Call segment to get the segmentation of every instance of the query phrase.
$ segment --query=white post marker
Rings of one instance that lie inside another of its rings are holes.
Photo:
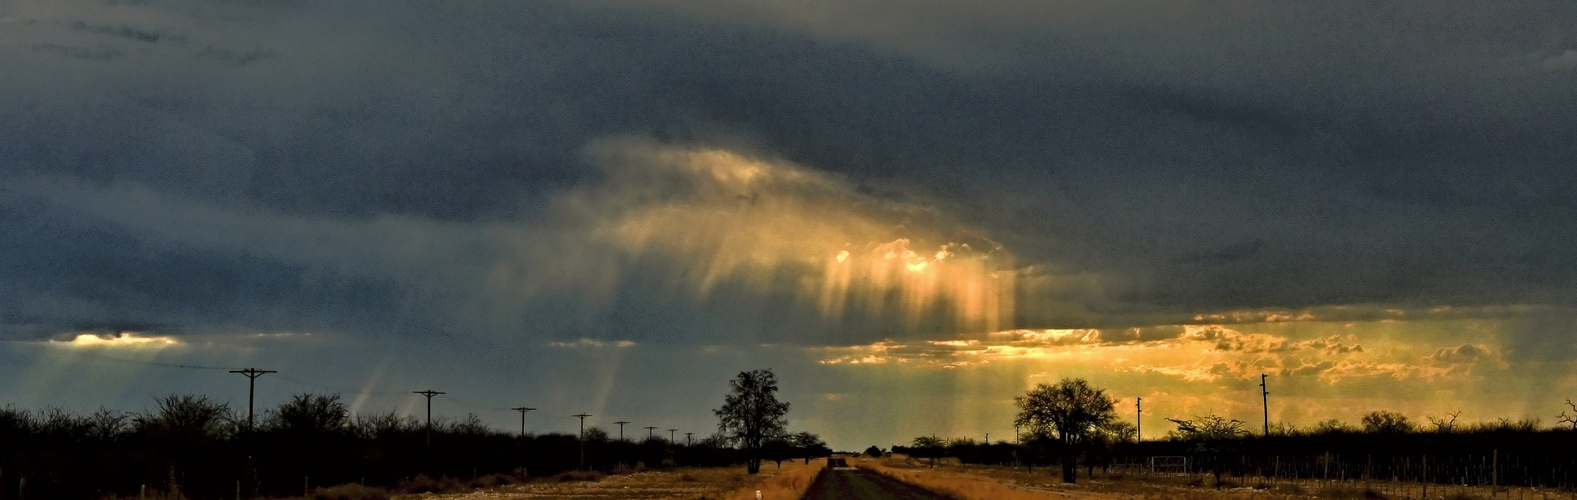
[[[756,493],[756,499],[758,500],[762,500],[763,496],[760,490],[756,490],[755,495]]]

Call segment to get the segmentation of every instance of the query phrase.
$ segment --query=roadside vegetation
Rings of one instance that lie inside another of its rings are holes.
[[[30,410],[0,406],[0,498],[185,498],[208,499],[309,497],[326,499],[381,498],[398,494],[461,491],[533,481],[594,481],[606,475],[692,467],[731,467],[748,463],[751,474],[761,469],[763,461],[804,465],[831,452],[818,435],[787,430],[786,402],[777,413],[744,411],[743,418],[770,417],[766,423],[746,430],[738,419],[720,418],[720,433],[690,442],[675,442],[659,437],[641,440],[620,440],[593,426],[582,435],[554,433],[524,435],[490,429],[475,414],[456,420],[435,419],[432,425],[392,411],[353,414],[336,394],[298,394],[277,407],[260,411],[250,429],[245,411],[201,395],[175,394],[156,398],[151,408],[139,413],[104,409],[82,415],[59,409]],[[776,382],[769,371],[757,371],[755,377],[772,383],[744,400],[775,402]],[[579,468],[582,440],[585,448],[585,469]]]
[[[1305,428],[1278,423],[1265,432],[1251,432],[1244,422],[1216,415],[1169,419],[1177,427],[1163,439],[1138,443],[1133,425],[1114,417],[1112,400],[1083,380],[1067,379],[1055,384],[1041,384],[1018,399],[1020,410],[1017,422],[1025,431],[1020,442],[984,443],[965,438],[917,437],[909,445],[893,445],[892,452],[910,458],[907,466],[922,467],[951,463],[967,466],[997,466],[1031,475],[1042,468],[1038,482],[1054,471],[1065,484],[1083,479],[1137,477],[1162,484],[1181,480],[1188,485],[1220,489],[1248,488],[1262,493],[1280,491],[1298,494],[1344,495],[1346,491],[1375,498],[1421,493],[1426,486],[1443,493],[1449,487],[1461,495],[1518,488],[1526,491],[1577,493],[1577,460],[1567,452],[1577,446],[1577,408],[1557,416],[1559,426],[1548,427],[1535,420],[1460,423],[1459,412],[1427,417],[1422,425],[1402,414],[1378,409],[1365,415],[1355,425],[1332,419]]]

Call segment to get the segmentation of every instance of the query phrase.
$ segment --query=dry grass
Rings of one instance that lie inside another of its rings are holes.
[[[783,469],[753,485],[731,491],[718,498],[729,500],[754,500],[758,490],[761,494],[760,498],[770,500],[780,500],[799,499],[803,496],[817,475],[825,467],[825,459],[813,460],[807,465],[797,460],[791,466],[786,460]],[[764,467],[763,472],[768,471]]]
[[[1266,483],[1250,477],[1239,484],[1227,479],[1218,490],[1212,480],[1200,475],[1170,476],[1110,474],[1097,473],[1090,479],[1081,468],[1078,484],[1070,485],[1060,482],[1060,468],[1037,468],[1033,474],[1022,468],[991,466],[960,465],[955,461],[943,461],[933,468],[929,463],[898,456],[879,460],[861,459],[854,464],[901,480],[963,499],[1005,499],[1010,500],[1051,498],[1228,500],[1381,499],[1417,498],[1421,492],[1418,483],[1363,482],[1330,483],[1315,481]],[[1441,485],[1429,485],[1430,498],[1491,499],[1488,489]],[[1567,493],[1527,488],[1501,490],[1497,498],[1512,498],[1550,500],[1566,497]]]
[[[781,470],[769,461],[758,475],[748,475],[743,467],[717,468],[682,468],[656,471],[652,470],[581,480],[560,481],[555,477],[537,479],[527,483],[487,488],[457,494],[397,496],[399,500],[433,499],[456,500],[554,498],[589,499],[623,499],[754,500],[756,490],[760,489],[766,499],[796,499],[802,496],[821,466],[819,460],[808,464],[785,461]]]
[[[855,460],[851,465],[871,470],[896,479],[965,500],[999,499],[1004,500],[1034,500],[1054,498],[1122,498],[1122,495],[1113,495],[1092,491],[1073,491],[1048,482],[999,477],[967,471],[964,467],[948,464],[931,467],[901,458],[880,460],[864,459]]]

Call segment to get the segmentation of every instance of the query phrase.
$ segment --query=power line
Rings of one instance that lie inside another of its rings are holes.
[[[278,378],[286,382],[337,394],[359,396],[383,396],[396,397],[403,396],[408,393],[402,391],[379,391],[345,390],[341,388],[332,387],[323,385],[298,379],[281,374]]]

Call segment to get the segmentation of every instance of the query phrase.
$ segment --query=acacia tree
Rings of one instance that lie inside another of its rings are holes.
[[[1215,415],[1197,416],[1193,420],[1167,419],[1177,425],[1177,430],[1170,434],[1177,439],[1193,442],[1198,453],[1208,457],[1211,470],[1214,475],[1217,488],[1221,488],[1221,476],[1225,469],[1224,457],[1232,455],[1237,451],[1237,442],[1250,434],[1244,427],[1245,422]]]
[[[809,464],[810,459],[814,457],[822,457],[830,454],[831,450],[819,435],[809,432],[804,431],[793,434],[789,438],[795,448],[804,458],[805,464]]]
[[[787,422],[786,417],[790,403],[777,401],[776,394],[778,388],[775,376],[770,369],[741,372],[731,382],[731,392],[725,395],[725,404],[713,412],[719,419],[719,431],[743,450],[746,458],[748,474],[756,474],[760,471],[762,447],[766,440],[786,435]]]
[[[1019,411],[1014,424],[1027,428],[1032,438],[1047,438],[1055,434],[1062,457],[1063,481],[1069,483],[1076,482],[1076,463],[1079,449],[1088,443],[1095,432],[1116,420],[1115,401],[1105,395],[1104,390],[1091,387],[1085,379],[1066,378],[1053,385],[1042,383],[1021,396],[1014,398]]]

